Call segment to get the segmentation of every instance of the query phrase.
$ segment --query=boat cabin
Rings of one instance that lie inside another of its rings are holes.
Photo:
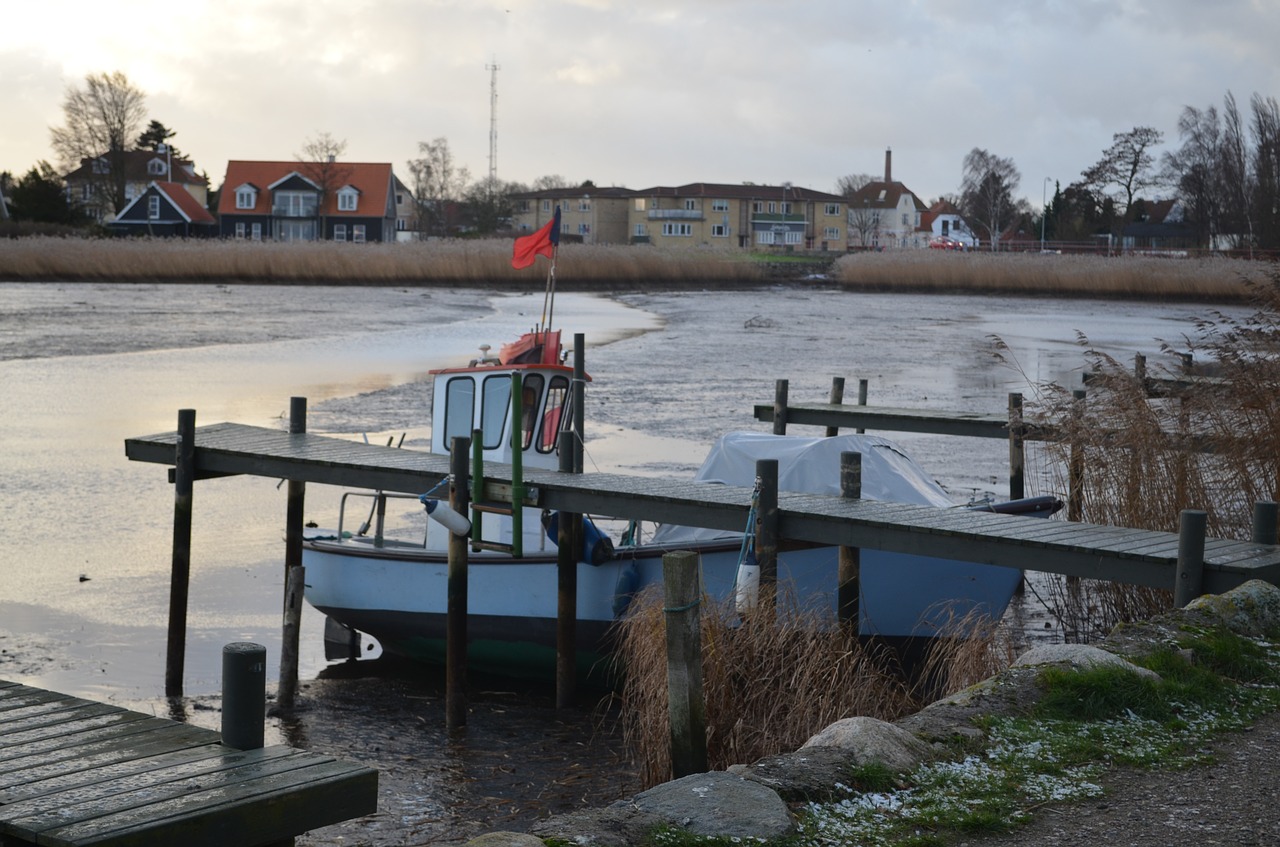
[[[472,437],[474,429],[481,433],[484,460],[512,464],[513,451],[513,420],[520,420],[518,439],[523,466],[553,470],[559,467],[557,447],[559,433],[570,428],[572,415],[568,413],[573,368],[565,364],[557,331],[527,333],[516,342],[503,346],[498,357],[490,357],[488,345],[481,346],[481,355],[466,366],[433,370],[431,453],[448,454],[453,437]],[[513,397],[514,376],[519,376],[520,394]]]

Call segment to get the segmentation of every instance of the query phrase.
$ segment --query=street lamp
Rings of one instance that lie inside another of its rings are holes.
[[[1051,178],[1045,176],[1042,186],[1042,215],[1041,238],[1041,253],[1045,252],[1045,226],[1047,215],[1047,201],[1046,196],[1047,185]]]

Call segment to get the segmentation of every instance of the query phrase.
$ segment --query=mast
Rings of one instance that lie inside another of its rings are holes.
[[[497,98],[497,72],[500,68],[495,59],[485,67],[490,71],[490,126],[489,149],[489,189],[491,196],[497,187],[497,125],[496,120]]]

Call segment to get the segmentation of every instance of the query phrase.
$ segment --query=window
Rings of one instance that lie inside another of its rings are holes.
[[[286,217],[314,217],[317,213],[318,195],[314,192],[277,191],[274,195],[272,205],[272,215]]]
[[[586,223],[580,223],[578,226],[578,234],[585,235],[590,233],[590,225]]]
[[[486,377],[483,382],[481,416],[481,427],[483,434],[483,449],[496,449],[503,446],[502,437],[508,410],[510,408],[511,378],[507,375]]]
[[[634,207],[635,211],[642,212],[646,210],[646,200],[643,198],[636,198],[634,202]]]
[[[262,223],[253,223],[251,226],[251,239],[254,241],[262,241]]]
[[[345,224],[335,224],[333,232],[333,241],[344,242],[347,240],[347,228]]]
[[[235,225],[235,237],[238,239],[244,239],[246,232],[246,227],[244,222],[237,222]]]
[[[729,211],[729,201],[722,199],[712,200],[711,207],[713,211],[725,212]]]
[[[553,376],[550,382],[546,401],[541,420],[541,429],[537,444],[538,451],[545,453],[554,452],[557,447],[558,433],[569,423],[562,418],[569,387],[567,378],[560,376]]]
[[[785,233],[785,243],[790,245],[797,244],[801,244],[803,240],[803,235],[802,231],[790,230]]]
[[[727,225],[720,224],[716,224],[711,226],[711,235],[714,237],[728,237],[729,234]]]
[[[769,201],[767,209],[770,214],[776,213],[777,209],[777,205],[775,202]]]
[[[403,218],[396,218],[396,227],[397,231],[405,231],[407,227],[407,221]]]
[[[752,205],[752,211],[756,213],[762,213],[764,210],[764,204],[760,201],[754,201]]]
[[[591,207],[591,203],[589,198],[582,198],[579,202],[578,206],[578,210],[583,212],[590,211]]]
[[[356,243],[364,243],[366,240],[366,225],[356,224],[352,226],[352,241]]]
[[[148,218],[151,220],[156,220],[160,218],[160,197],[154,194],[148,197]]]
[[[839,204],[825,204],[824,209],[825,216],[838,216],[840,213],[840,209]]]
[[[647,229],[646,225],[642,223],[635,224],[633,235],[636,237],[641,238],[647,237]]]
[[[236,194],[236,209],[251,209],[255,207],[256,203],[256,192],[251,189],[237,189]]]
[[[757,243],[761,245],[770,245],[775,243],[773,232],[766,230],[757,231]]]
[[[358,199],[358,192],[353,189],[345,188],[338,191],[337,196],[338,211],[356,211]]]
[[[404,197],[402,193],[396,193],[396,205],[399,206],[404,204]]]
[[[901,224],[904,226],[908,225],[908,217],[907,213],[901,213]]]
[[[839,227],[826,227],[824,230],[824,238],[828,240],[839,240],[841,236],[841,232]]]
[[[694,211],[698,209],[697,201],[693,199],[684,199],[684,210]]]
[[[551,201],[548,199],[544,199],[542,202],[542,211],[547,212],[551,212]]]
[[[471,437],[474,413],[475,387],[472,377],[457,377],[449,380],[446,386],[444,442],[446,446],[450,445],[454,437]]]
[[[781,208],[781,214],[788,215],[792,213],[792,202],[784,202],[780,204]]]
[[[148,162],[148,173],[151,175],[162,175],[166,173],[165,163],[158,159],[154,159]]]
[[[539,374],[531,373],[526,375],[522,382],[522,407],[521,411],[522,419],[522,449],[526,449],[533,444],[533,440],[538,419],[539,404],[545,379]]]
[[[692,225],[688,223],[680,223],[668,222],[663,224],[663,236],[692,236]]]

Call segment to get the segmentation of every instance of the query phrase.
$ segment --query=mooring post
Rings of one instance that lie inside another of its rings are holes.
[[[1260,544],[1275,545],[1277,541],[1277,531],[1278,515],[1280,515],[1280,505],[1273,501],[1258,501],[1254,507],[1252,529],[1252,542]]]
[[[1207,511],[1189,509],[1181,511],[1180,522],[1178,555],[1174,591],[1174,608],[1181,608],[1200,595],[1203,574],[1207,519]]]
[[[178,411],[177,438],[175,452],[174,487],[175,495],[169,617],[165,674],[165,692],[168,697],[182,697],[185,657],[185,638],[191,557],[193,485],[195,469],[195,454],[194,445],[196,413],[194,409],[183,409]]]
[[[838,550],[838,574],[837,611],[839,623],[850,625],[852,634],[856,636],[859,630],[860,616],[860,548],[841,545]],[[859,452],[847,451],[840,454],[840,485],[842,498],[861,499],[862,456]]]
[[[447,599],[446,616],[446,693],[445,697],[446,729],[452,731],[465,727],[467,720],[467,706],[466,695],[468,551],[471,539],[467,536],[450,532],[448,539]],[[470,499],[468,473],[471,438],[456,435],[450,443],[450,508],[461,516],[468,513]]]
[[[859,379],[858,406],[866,406],[868,399],[868,379]],[[865,434],[865,428],[856,428],[856,434]]]
[[[264,745],[266,648],[262,645],[250,642],[233,642],[224,646],[222,656],[222,709],[221,724],[222,744],[238,750],[261,749]]]
[[[1145,355],[1140,353],[1136,353],[1134,359],[1134,376],[1145,392],[1149,389],[1148,382],[1147,361]]]
[[[557,625],[556,708],[567,708],[573,705],[576,694],[576,625],[577,603],[577,564],[582,547],[581,536],[581,515],[559,512],[557,530],[557,580],[558,602]],[[558,436],[559,472],[572,473],[575,460],[574,437],[573,432],[561,431]]]
[[[832,383],[829,396],[829,405],[842,405],[845,382],[843,377],[836,376],[832,378]],[[833,437],[838,435],[838,426],[828,426],[825,433],[827,437]]]
[[[699,582],[698,555],[690,551],[675,551],[663,555],[664,608],[667,654],[667,677],[669,697],[670,751],[673,778],[678,778],[708,771],[705,705],[703,687],[700,618],[701,588]]]
[[[1011,392],[1008,397],[1009,467],[1010,500],[1022,499],[1025,495],[1025,431],[1023,421],[1023,397],[1021,393]]]
[[[1069,464],[1068,521],[1077,522],[1082,521],[1083,505],[1084,463],[1083,448],[1080,442],[1080,429],[1083,416],[1086,393],[1084,389],[1074,389],[1073,393],[1072,414],[1074,430],[1070,449]]]
[[[775,459],[759,459],[756,463],[758,489],[755,532],[755,550],[759,567],[759,607],[768,615],[776,608],[777,553],[779,538],[778,485],[779,462]]]
[[[285,540],[285,579],[282,638],[277,696],[277,706],[288,711],[294,707],[298,684],[299,648],[301,619],[305,580],[305,571],[302,564],[302,548],[305,496],[305,482],[289,480],[287,484],[287,506]],[[306,432],[306,416],[307,402],[305,397],[291,397],[289,434],[300,435]]]
[[[784,379],[776,380],[772,433],[776,435],[785,435],[787,425],[788,381]]]

